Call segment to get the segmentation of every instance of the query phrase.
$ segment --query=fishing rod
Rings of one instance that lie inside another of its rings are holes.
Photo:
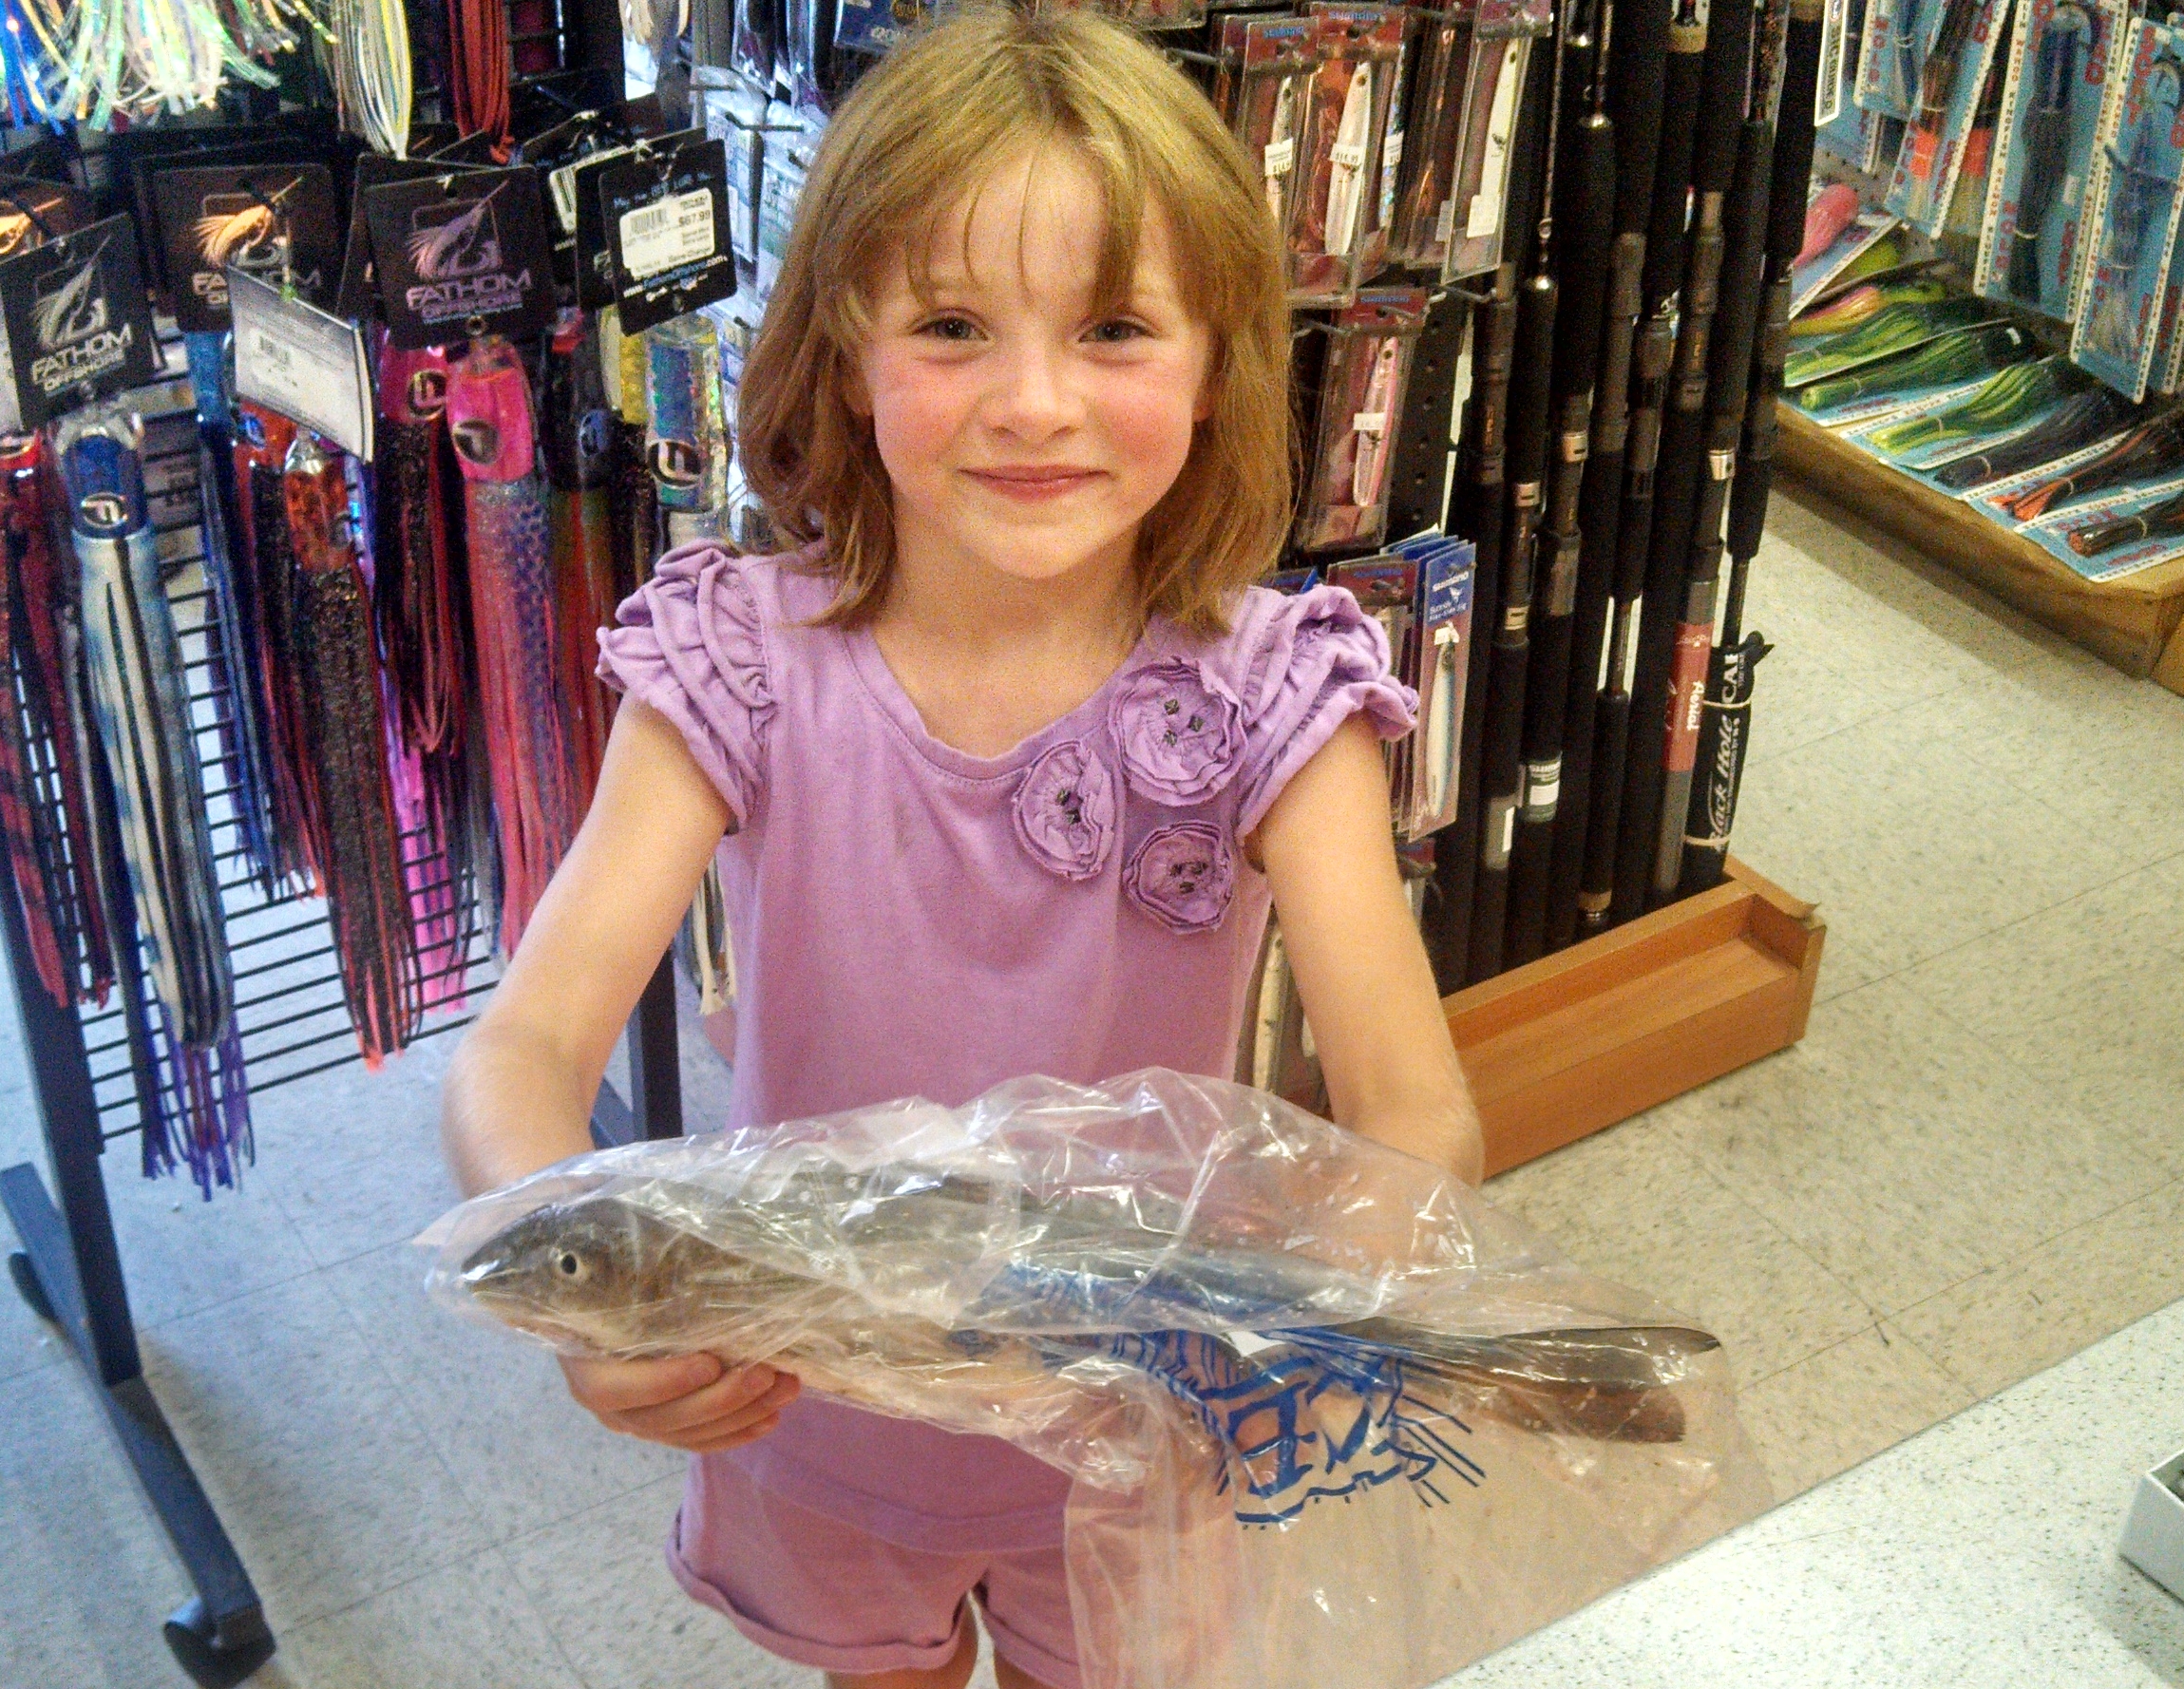
[[[1497,269],[1491,292],[1474,299],[1469,314],[1473,381],[1465,405],[1450,527],[1473,540],[1473,629],[1485,629],[1498,615],[1506,519],[1506,468],[1508,405],[1516,319],[1516,266],[1512,261]],[[1465,697],[1483,701],[1465,710],[1458,756],[1458,805],[1448,835],[1456,847],[1436,850],[1435,877],[1441,903],[1438,984],[1444,995],[1461,988],[1468,978],[1470,929],[1479,859],[1480,779],[1484,754],[1485,697],[1493,642],[1474,636],[1471,641]]]
[[[1702,445],[1705,465],[1697,498],[1679,621],[1673,635],[1666,729],[1662,749],[1662,786],[1648,903],[1653,907],[1672,900],[1681,877],[1685,826],[1709,676],[1726,517],[1750,396],[1754,349],[1763,289],[1775,143],[1774,113],[1783,72],[1783,33],[1788,18],[1787,0],[1769,0],[1758,28],[1751,113],[1742,127],[1732,184],[1723,213],[1724,246],[1717,312],[1709,355]]]
[[[1682,275],[1689,180],[1709,32],[1707,12],[1694,0],[1675,0],[1661,75],[1662,97],[1640,282],[1640,317],[1633,343],[1624,483],[1617,517],[1612,619],[1590,760],[1590,793],[1578,906],[1582,931],[1605,930],[1609,915],[1635,677],[1633,665],[1644,587],[1663,399],[1676,339],[1676,293]]]
[[[1732,0],[1713,7],[1700,98],[1701,113],[1691,162],[1692,215],[1686,271],[1680,302],[1676,350],[1662,412],[1646,566],[1624,767],[1624,792],[1613,860],[1611,920],[1619,923],[1643,911],[1657,843],[1670,673],[1697,503],[1703,451],[1709,350],[1724,249],[1723,207],[1736,167],[1742,124],[1726,120],[1743,111],[1751,45],[1752,0]]]
[[[1717,885],[1722,877],[1749,737],[1749,717],[1756,668],[1770,648],[1757,634],[1744,635],[1741,624],[1750,567],[1759,546],[1767,510],[1777,434],[1777,402],[1787,347],[1792,272],[1799,248],[1814,139],[1814,122],[1826,0],[1791,0],[1767,206],[1764,316],[1755,340],[1738,470],[1729,499],[1726,541],[1732,562],[1721,624],[1711,668],[1677,888],[1681,897]]]
[[[1563,732],[1562,784],[1549,865],[1546,943],[1549,950],[1564,948],[1575,938],[1591,786],[1598,700],[1605,683],[1601,671],[1616,573],[1617,538],[1630,413],[1632,351],[1642,303],[1642,280],[1662,110],[1663,79],[1674,0],[1623,0],[1612,59],[1609,115],[1614,127],[1615,202],[1591,433],[1579,506],[1581,547]]]
[[[1514,967],[1537,958],[1545,949],[1548,881],[1563,766],[1565,728],[1582,549],[1580,501],[1588,454],[1615,193],[1614,129],[1605,108],[1605,66],[1613,18],[1612,0],[1594,0],[1593,13],[1571,33],[1565,74],[1584,69],[1584,113],[1560,141],[1557,169],[1562,180],[1563,214],[1555,249],[1560,293],[1550,390],[1555,435],[1543,525],[1543,546],[1549,558],[1532,628],[1523,726],[1523,791],[1510,863],[1506,963]]]
[[[1532,269],[1518,289],[1509,405],[1507,474],[1509,495],[1501,596],[1489,671],[1481,778],[1483,807],[1469,938],[1468,979],[1475,983],[1502,972],[1510,854],[1521,790],[1520,759],[1526,683],[1529,666],[1529,623],[1550,421],[1549,380],[1558,288],[1550,262],[1552,248],[1552,145],[1559,119],[1564,41],[1551,56],[1530,55],[1524,106],[1531,126],[1518,159],[1528,175],[1512,181],[1510,207],[1525,213],[1514,227],[1533,226]]]

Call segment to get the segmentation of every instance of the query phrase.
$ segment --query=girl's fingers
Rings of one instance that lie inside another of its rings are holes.
[[[732,1375],[717,1357],[703,1353],[655,1359],[630,1360],[564,1357],[559,1357],[571,1393],[581,1405],[602,1417],[680,1400]]]
[[[728,1451],[756,1440],[776,1429],[779,1422],[778,1414],[769,1414],[757,1422],[734,1433],[678,1442],[674,1445],[694,1454],[705,1454]]]
[[[733,1433],[776,1412],[794,1397],[800,1387],[793,1376],[777,1374],[770,1368],[759,1366],[730,1373],[707,1387],[670,1401],[599,1416],[613,1428],[639,1437],[685,1446],[686,1439]]]

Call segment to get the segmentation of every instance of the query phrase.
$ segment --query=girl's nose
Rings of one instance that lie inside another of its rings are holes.
[[[1081,404],[1067,351],[1041,342],[1016,344],[997,362],[997,381],[987,408],[991,425],[1016,437],[1034,441],[1045,439],[1073,425]]]

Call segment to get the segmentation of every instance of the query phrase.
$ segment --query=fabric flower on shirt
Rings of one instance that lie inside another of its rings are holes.
[[[1083,880],[1096,875],[1106,861],[1112,841],[1116,808],[1112,780],[1105,765],[1083,741],[1072,740],[1054,746],[1033,763],[1017,789],[1013,811],[1015,828],[1025,848],[1045,866],[1068,880]]]
[[[1230,781],[1245,747],[1245,733],[1239,701],[1193,663],[1172,658],[1142,668],[1124,681],[1111,705],[1110,725],[1117,742],[1130,786],[1169,807],[1195,804],[1220,791]]]
[[[1221,829],[1202,822],[1183,822],[1160,827],[1145,840],[1124,872],[1124,886],[1130,898],[1150,916],[1180,933],[1207,931],[1221,924],[1234,894],[1234,872],[1229,844]]]

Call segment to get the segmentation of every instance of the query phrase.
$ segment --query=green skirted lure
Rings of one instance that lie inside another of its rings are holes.
[[[2061,356],[2052,355],[2006,368],[1967,397],[1932,414],[1892,425],[1871,435],[1872,444],[1892,455],[1950,442],[1998,434],[2021,425],[2061,397],[2095,387],[2094,379]]]
[[[2006,442],[1954,458],[1932,472],[1937,483],[1953,490],[1963,490],[2054,463],[2126,428],[2137,411],[2129,400],[2103,385],[2066,400],[2035,427]]]
[[[1948,289],[1943,281],[1918,278],[1891,284],[1871,284],[1858,287],[1792,321],[1788,332],[1794,340],[1844,332],[1868,321],[1888,306],[1931,304],[1948,297]]]
[[[1791,353],[1785,363],[1784,386],[1794,389],[1909,350],[1947,333],[1992,320],[1994,308],[1976,298],[1958,296],[1925,304],[1908,304],[1887,307],[1857,327]]]
[[[1812,384],[1797,394],[1800,406],[1810,411],[1827,410],[1857,399],[1909,392],[1968,380],[2007,367],[2023,358],[2034,344],[2025,331],[2009,324],[1995,324],[1932,341],[1892,358],[1859,367],[1856,371]]]

